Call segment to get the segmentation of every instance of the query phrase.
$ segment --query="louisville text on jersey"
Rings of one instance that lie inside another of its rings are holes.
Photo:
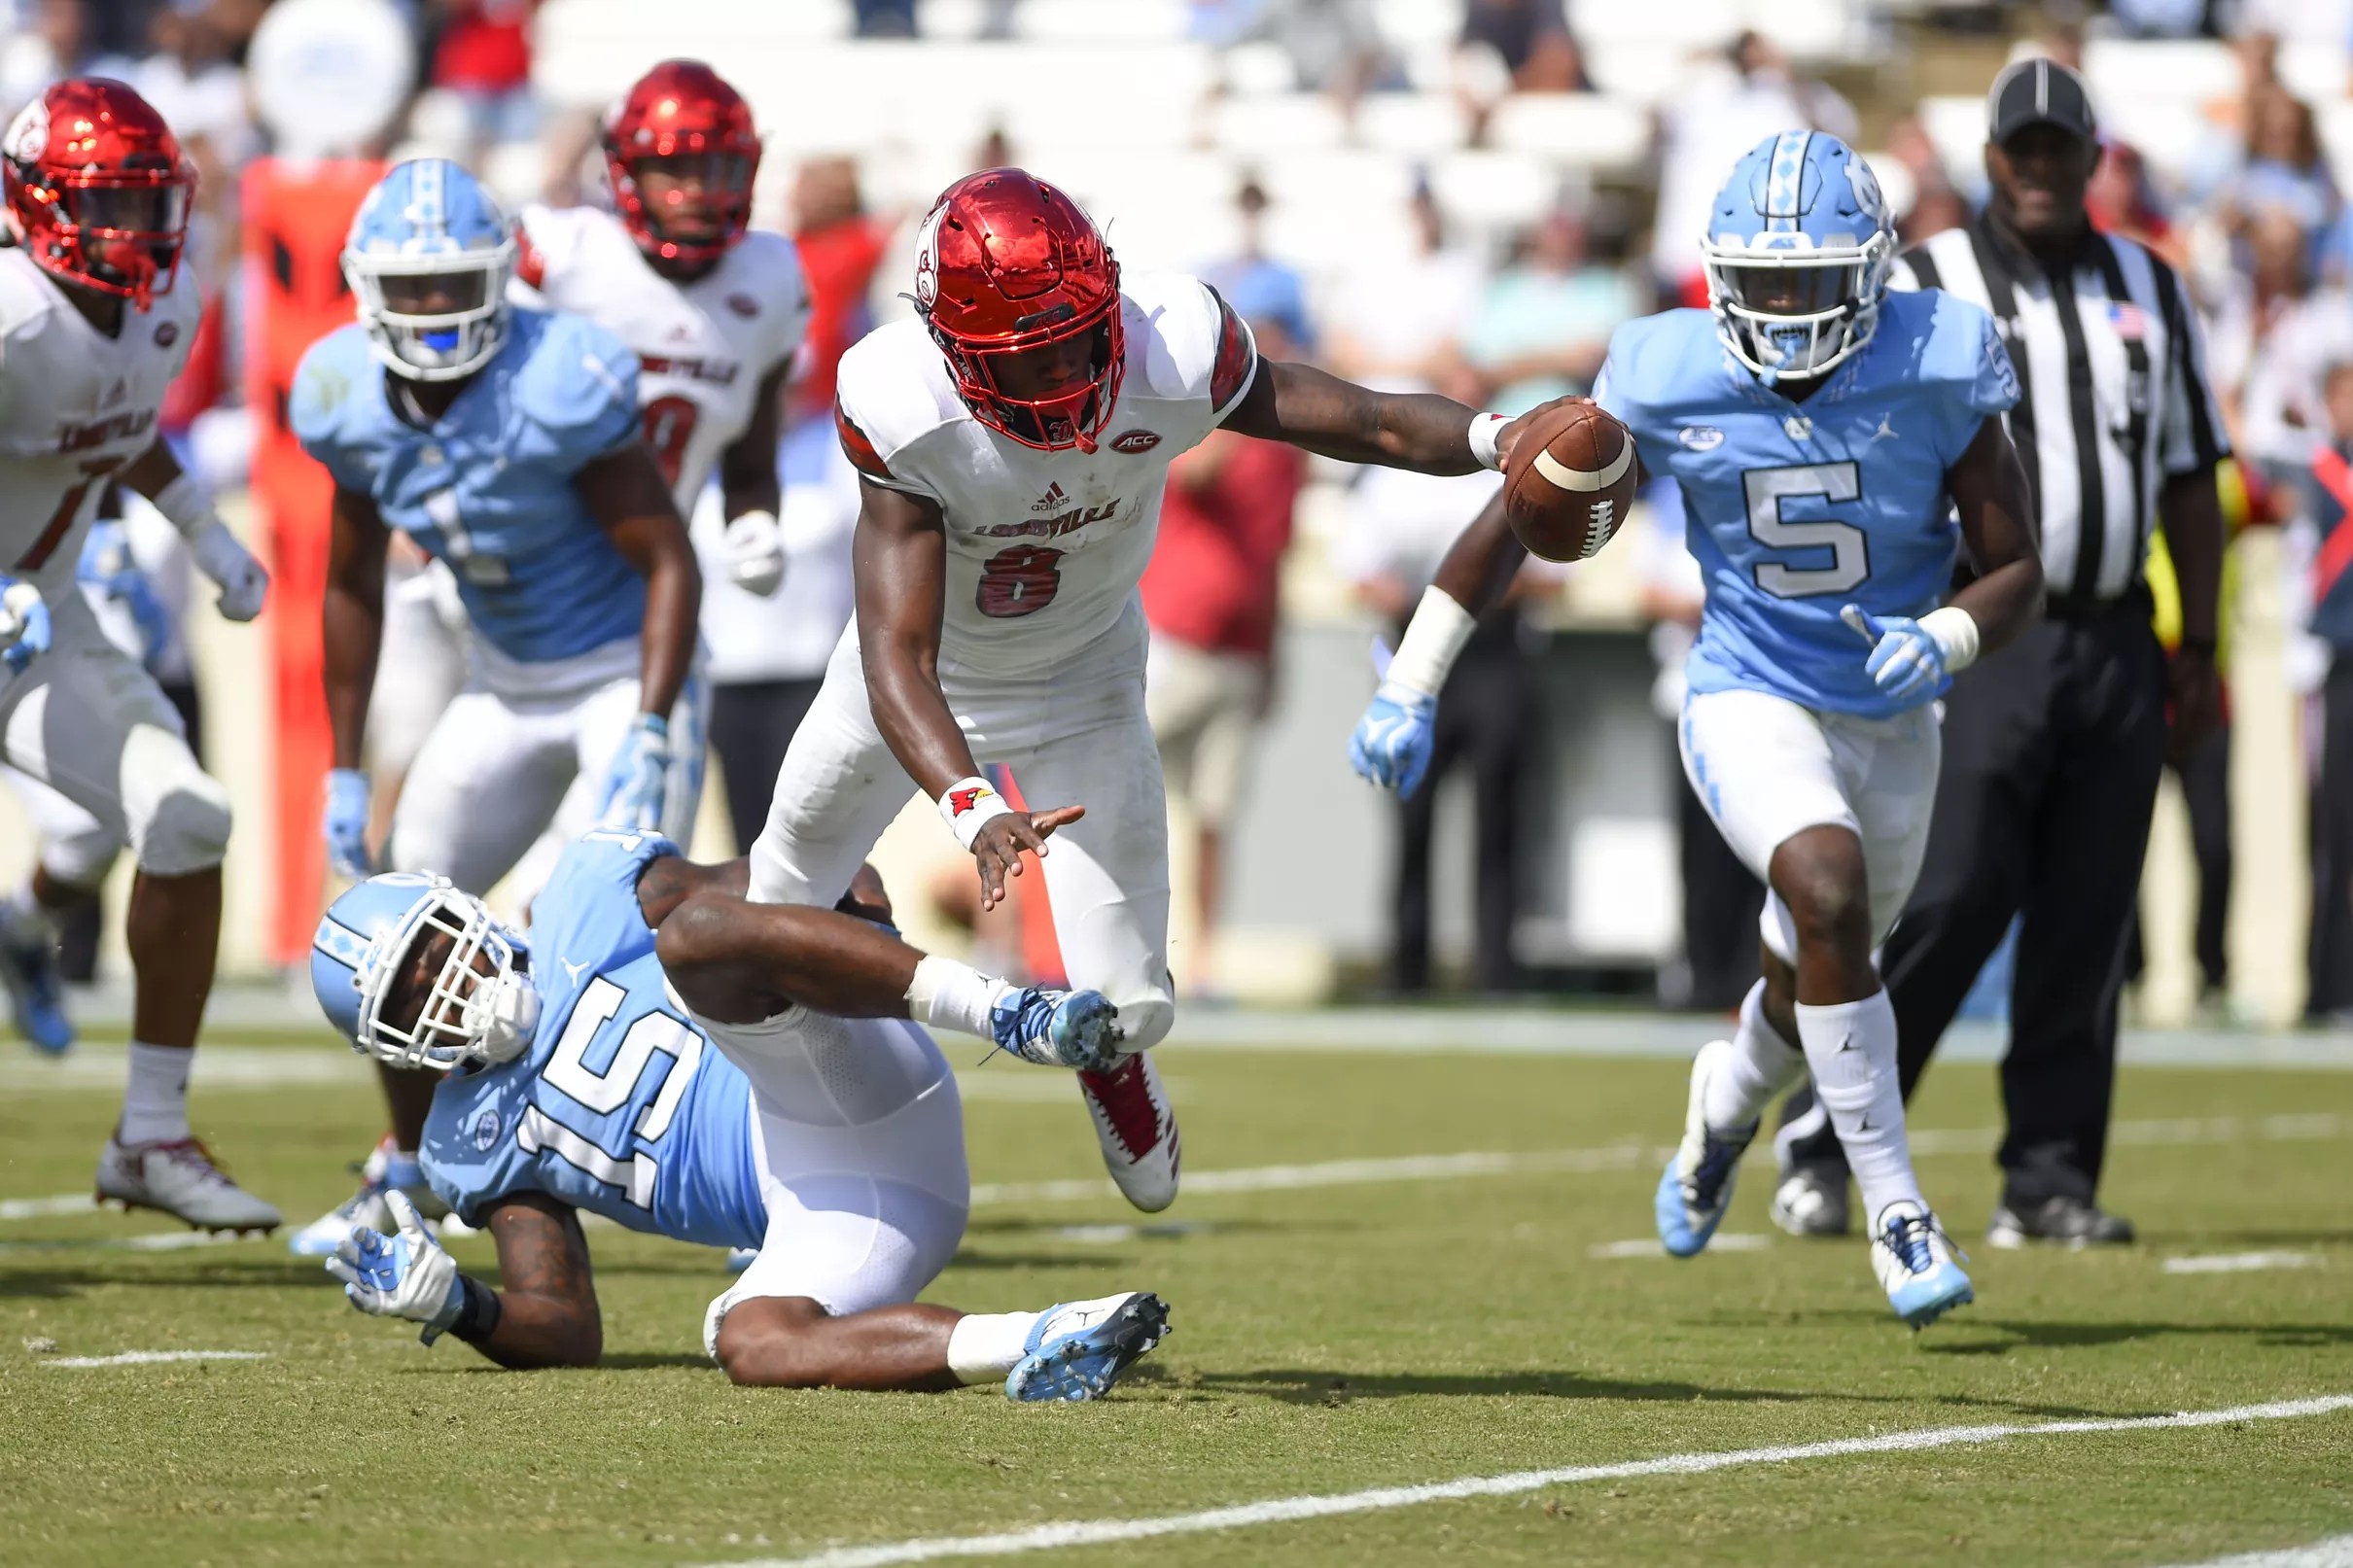
[[[1117,511],[1124,498],[1115,499],[1097,505],[1071,509],[1051,517],[1035,518],[1016,523],[993,525],[975,531],[980,537],[995,538],[1030,537],[1050,538],[1069,534],[1093,524],[1110,519]]]

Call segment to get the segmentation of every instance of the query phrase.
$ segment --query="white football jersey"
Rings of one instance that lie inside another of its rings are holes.
[[[1247,327],[1212,288],[1189,275],[1141,277],[1123,288],[1125,368],[1119,396],[1095,452],[1031,448],[980,424],[963,403],[943,356],[917,319],[883,326],[854,346],[840,363],[837,420],[844,448],[867,480],[937,502],[945,517],[947,571],[940,665],[943,676],[1022,677],[1041,674],[1111,630],[1133,600],[1153,547],[1171,461],[1202,441],[1246,395],[1256,368],[1256,348]]]
[[[186,272],[143,313],[125,305],[120,335],[111,337],[97,331],[20,248],[0,249],[0,573],[34,582],[51,599],[73,583],[84,536],[111,473],[154,444],[160,401],[191,352],[200,314],[199,290]]]
[[[673,485],[681,515],[688,518],[721,453],[749,428],[761,380],[797,351],[808,322],[810,298],[795,246],[782,233],[749,229],[702,277],[681,284],[656,273],[617,217],[592,208],[552,209],[534,205],[522,210],[518,292],[530,302],[586,317],[622,340],[641,360],[640,393],[648,437]]]

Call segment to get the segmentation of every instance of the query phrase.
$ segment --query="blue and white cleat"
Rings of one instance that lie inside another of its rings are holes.
[[[1874,1267],[1897,1315],[1914,1330],[1926,1327],[1948,1311],[1974,1302],[1972,1283],[1956,1260],[1956,1253],[1932,1213],[1908,1200],[1888,1204],[1879,1217],[1872,1243]]]
[[[1170,1332],[1168,1308],[1155,1294],[1137,1292],[1056,1306],[1041,1313],[1026,1339],[1024,1359],[1009,1373],[1004,1386],[1007,1397],[1017,1402],[1084,1401],[1104,1397],[1132,1363],[1155,1346]]]
[[[1099,992],[1028,987],[995,1007],[991,1021],[996,1046],[1033,1063],[1086,1071],[1106,1071],[1118,1062],[1117,1045],[1124,1036],[1114,1006]]]
[[[17,1028],[34,1048],[49,1056],[60,1055],[71,1049],[77,1035],[65,1012],[55,943],[43,934],[0,928],[0,988],[6,992]]]
[[[1739,1161],[1758,1130],[1757,1122],[1731,1137],[1709,1132],[1703,1116],[1703,1086],[1733,1047],[1728,1040],[1714,1040],[1700,1049],[1692,1068],[1684,1137],[1662,1175],[1654,1200],[1656,1227],[1666,1252],[1676,1257],[1693,1257],[1704,1248],[1720,1223],[1733,1195]]]

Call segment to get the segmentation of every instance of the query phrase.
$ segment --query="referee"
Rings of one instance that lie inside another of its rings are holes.
[[[1988,94],[1987,211],[1909,250],[1894,269],[1895,287],[1942,288],[1991,312],[2015,363],[2022,394],[2007,424],[2033,486],[2049,594],[2044,621],[1958,677],[1945,701],[1944,758],[1923,869],[1880,962],[1899,1024],[1901,1079],[1907,1097],[1983,965],[2016,916],[2023,916],[2012,993],[2012,1039],[2000,1072],[2008,1127],[1997,1156],[2005,1186],[1987,1237],[1994,1245],[2128,1243],[2132,1226],[2095,1204],[2110,1114],[2125,941],[2133,916],[2156,791],[2168,749],[2186,749],[2217,723],[2216,623],[2223,532],[2213,471],[2227,451],[2192,308],[2174,271],[2136,243],[2093,230],[2083,198],[2101,151],[2083,81],[2062,65],[2036,58],[2005,69]],[[1845,1231],[1847,1171],[1835,1135],[1803,1093],[1785,1112],[1774,1220],[1797,1235]],[[2161,526],[2179,574],[2183,637],[2169,662],[2153,632],[2143,566],[2153,525]]]

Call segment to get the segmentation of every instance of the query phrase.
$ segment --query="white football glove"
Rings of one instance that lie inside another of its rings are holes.
[[[457,1319],[465,1300],[458,1267],[424,1225],[407,1195],[394,1189],[385,1195],[398,1231],[392,1237],[366,1227],[356,1227],[325,1266],[327,1272],[343,1282],[345,1295],[357,1309],[375,1315],[398,1317],[424,1324],[420,1342],[429,1345]]]
[[[45,600],[37,586],[0,575],[0,665],[12,672],[20,672],[35,656],[51,647],[52,622]]]
[[[217,517],[190,541],[191,552],[197,569],[221,589],[217,603],[220,613],[228,620],[245,623],[254,619],[263,608],[269,581],[266,572]]]
[[[750,593],[764,598],[774,595],[785,574],[785,551],[778,518],[766,511],[751,511],[727,520],[722,537],[722,552],[730,579]]]

